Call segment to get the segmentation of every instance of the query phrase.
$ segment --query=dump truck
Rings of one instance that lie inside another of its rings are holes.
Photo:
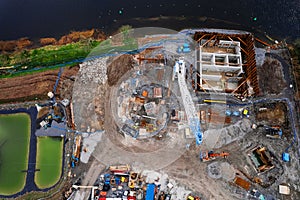
[[[230,153],[225,152],[219,153],[215,153],[212,151],[204,151],[200,152],[200,160],[203,162],[209,161],[218,158],[216,157],[221,157],[225,158],[230,155],[228,154]]]

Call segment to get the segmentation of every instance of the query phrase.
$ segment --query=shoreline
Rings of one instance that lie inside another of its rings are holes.
[[[156,16],[147,18],[139,17],[134,18],[124,19],[115,20],[109,27],[105,28],[94,27],[77,29],[73,30],[72,29],[67,32],[63,32],[58,34],[45,35],[38,37],[25,36],[13,39],[5,40],[0,40],[6,42],[11,41],[15,41],[19,40],[23,38],[30,39],[34,44],[38,43],[40,39],[47,38],[53,38],[57,40],[63,37],[68,35],[73,32],[84,32],[94,30],[101,32],[106,36],[115,34],[121,26],[125,25],[129,25],[134,28],[151,27],[158,27],[170,29],[178,31],[185,29],[191,29],[196,27],[207,28],[230,29],[242,30],[249,31],[253,33],[258,34],[265,35],[273,37],[278,38],[278,40],[289,40],[293,41],[297,39],[297,35],[284,35],[281,33],[269,32],[268,34],[261,25],[256,24],[257,22],[253,21],[253,25],[249,26],[235,22],[206,16]]]

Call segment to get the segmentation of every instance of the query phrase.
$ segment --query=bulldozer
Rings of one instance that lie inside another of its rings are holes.
[[[222,153],[215,153],[212,151],[204,151],[200,152],[200,159],[203,163],[204,162],[216,159],[217,157],[221,157],[225,158],[230,155],[229,154],[229,153],[223,151]]]

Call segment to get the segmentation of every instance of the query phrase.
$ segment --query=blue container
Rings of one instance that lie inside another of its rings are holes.
[[[189,53],[191,51],[190,48],[183,48],[183,53]]]
[[[290,160],[290,155],[287,153],[283,153],[282,156],[282,160],[285,162],[289,162]]]
[[[116,185],[120,185],[120,178],[116,177],[115,179]]]
[[[105,179],[105,184],[109,185],[110,183],[110,174],[106,174],[104,175]]]
[[[232,115],[234,116],[238,116],[236,117],[240,116],[240,112],[238,111],[233,111]]]
[[[189,44],[188,43],[184,43],[183,46],[185,48],[189,48]]]
[[[177,52],[180,53],[181,53],[182,50],[181,47],[178,47]]]
[[[227,115],[225,116],[231,116],[232,112],[230,110],[226,110],[225,114]]]
[[[155,194],[155,184],[148,184],[147,187],[145,200],[154,200]]]

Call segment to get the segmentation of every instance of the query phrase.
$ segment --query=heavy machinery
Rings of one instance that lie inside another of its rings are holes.
[[[209,161],[218,158],[216,157],[221,157],[225,158],[230,155],[228,154],[230,153],[225,152],[219,153],[215,153],[212,151],[204,151],[200,152],[200,160],[203,162]]]
[[[196,196],[189,195],[187,198],[187,200],[200,200],[200,197]]]
[[[264,126],[264,127],[267,133],[266,134],[267,137],[272,138],[281,138],[283,133],[281,127],[279,126],[270,126],[272,127],[265,125]]]
[[[196,140],[196,144],[199,145],[202,143],[203,135],[202,130],[201,132],[200,124],[197,112],[191,95],[188,89],[187,84],[185,79],[186,71],[185,62],[183,58],[181,57],[176,63],[174,67],[173,78],[172,77],[173,81],[176,77],[178,80],[178,82],[182,99],[185,111],[188,118],[189,125],[191,130],[194,134]]]

